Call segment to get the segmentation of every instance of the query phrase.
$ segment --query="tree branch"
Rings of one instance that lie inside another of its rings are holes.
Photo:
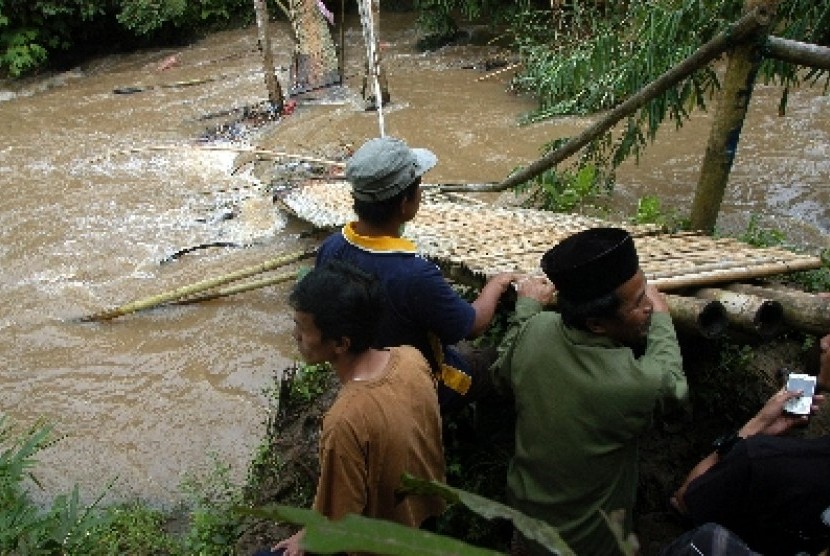
[[[818,45],[772,36],[768,36],[765,51],[765,55],[771,58],[803,66],[807,66],[820,69],[830,70],[830,48]]]

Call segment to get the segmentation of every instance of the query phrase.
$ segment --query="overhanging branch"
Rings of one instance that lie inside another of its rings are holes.
[[[765,51],[765,56],[786,62],[819,69],[830,70],[830,48],[813,44],[772,36],[768,36]]]
[[[709,41],[684,60],[664,73],[648,85],[608,112],[598,121],[577,136],[570,139],[564,144],[503,181],[485,190],[490,191],[503,191],[533,178],[574,154],[580,149],[612,128],[615,124],[699,69],[715,59],[728,49],[742,42],[769,23],[771,16],[764,7],[760,6],[742,17],[726,30]],[[462,186],[444,186],[441,191],[462,191],[467,190]],[[485,191],[480,188],[476,191]]]

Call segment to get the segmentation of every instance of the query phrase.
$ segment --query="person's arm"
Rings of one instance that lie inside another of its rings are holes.
[[[685,400],[688,395],[688,387],[683,368],[682,358],[676,334],[665,298],[654,286],[650,285],[646,289],[646,294],[652,303],[653,310],[652,321],[648,335],[646,351],[639,363],[644,373],[659,381],[659,400]]]
[[[822,337],[819,342],[820,352],[820,369],[817,378],[817,383],[823,390],[830,390],[830,333]]]
[[[330,425],[324,422],[324,429],[321,437],[320,464],[320,473],[313,508],[329,519],[336,520],[350,513],[361,515],[366,506],[368,489],[377,487],[368,483],[368,472],[362,447],[353,429],[348,422],[343,419],[342,415],[338,415],[335,422]],[[333,419],[330,412],[326,419]]]
[[[652,303],[653,311],[659,313],[669,313],[669,307],[664,295],[653,285],[647,285],[646,290],[646,295]]]
[[[514,282],[518,298],[528,298],[536,301],[542,306],[550,304],[555,293],[555,287],[546,277],[540,276],[524,276]]]
[[[782,389],[774,394],[766,403],[759,412],[743,425],[736,433],[739,438],[744,439],[757,434],[778,435],[788,430],[799,423],[803,424],[807,420],[807,416],[793,416],[784,413],[784,404],[790,399],[798,396],[799,392],[792,392]],[[689,473],[682,484],[671,497],[671,504],[679,511],[684,514],[689,513],[685,501],[684,496],[689,486],[694,480],[703,475],[721,460],[717,451],[713,451],[697,464]]]
[[[551,302],[555,289],[548,279],[541,277],[525,277],[516,281],[517,299],[513,313],[509,316],[509,327],[503,336],[497,349],[499,356],[490,369],[491,376],[494,384],[498,390],[505,392],[509,390],[510,361],[512,357],[513,349],[523,326],[530,318],[542,311],[543,307]]]
[[[541,307],[551,303],[555,289],[553,285],[545,276],[527,276],[515,273],[504,273],[492,277],[481,291],[478,297],[472,304],[476,312],[476,316],[470,337],[476,337],[485,331],[492,321],[499,299],[511,286],[515,286],[518,298],[528,298],[536,301]]]
[[[300,531],[274,545],[271,549],[272,552],[276,552],[280,549],[284,549],[283,556],[303,556],[306,552],[301,548],[300,544],[305,534],[305,529],[301,529]]]
[[[349,513],[361,515],[366,505],[365,497],[367,481],[364,458],[348,424],[343,421],[336,421],[332,427],[324,426],[321,440],[320,473],[313,508],[329,519],[338,519]],[[274,545],[271,550],[285,549],[284,556],[302,556],[306,553],[300,546],[305,533],[305,528],[300,531]]]
[[[482,334],[489,326],[494,316],[497,305],[500,298],[504,294],[519,275],[515,273],[504,273],[492,276],[481,290],[476,300],[471,303],[475,312],[475,317],[469,337],[474,338]]]

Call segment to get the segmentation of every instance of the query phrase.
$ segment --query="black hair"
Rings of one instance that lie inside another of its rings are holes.
[[[421,178],[420,176],[402,191],[396,195],[388,199],[380,201],[366,201],[354,199],[353,206],[354,211],[360,219],[368,223],[378,226],[383,225],[390,221],[396,213],[401,203],[404,199],[409,199],[416,194],[417,189],[421,183]]]
[[[560,293],[557,297],[557,307],[562,317],[564,324],[570,327],[588,331],[587,320],[593,318],[616,318],[621,304],[621,300],[615,291],[609,293],[593,299],[587,300],[575,301]]]
[[[383,290],[375,277],[346,262],[334,260],[311,271],[297,283],[289,297],[289,303],[294,310],[311,314],[316,327],[320,330],[322,338],[326,340],[339,340],[344,337],[350,338],[349,352],[360,353],[371,347],[376,335],[383,312]]]

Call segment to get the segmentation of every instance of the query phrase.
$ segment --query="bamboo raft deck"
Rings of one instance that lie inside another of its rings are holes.
[[[732,238],[716,238],[700,233],[665,233],[653,226],[640,226],[575,215],[529,209],[496,207],[456,193],[442,193],[425,184],[425,194],[417,217],[407,225],[404,236],[415,243],[422,255],[436,263],[448,278],[467,285],[481,286],[487,278],[501,272],[541,273],[540,262],[543,253],[565,237],[586,228],[613,225],[625,228],[633,235],[643,270],[649,282],[665,293],[670,312],[677,327],[710,338],[719,337],[729,329],[767,338],[773,337],[786,327],[814,334],[825,334],[830,328],[830,300],[788,288],[762,287],[750,284],[757,280],[793,272],[820,268],[822,263],[819,257],[776,248],[758,248]],[[300,184],[281,199],[281,204],[297,217],[320,229],[335,229],[355,219],[348,183],[343,180]]]
[[[758,248],[732,238],[716,238],[695,232],[663,233],[653,227],[615,223],[595,218],[530,209],[496,207],[458,196],[430,193],[428,185],[417,217],[407,225],[405,237],[415,242],[422,254],[455,276],[466,273],[473,279],[482,279],[501,272],[541,273],[539,262],[544,252],[560,240],[577,231],[592,227],[613,225],[625,228],[634,236],[642,268],[649,281],[662,291],[671,292],[691,288],[708,287],[819,268],[822,264],[819,257],[796,253],[780,248]],[[335,228],[355,219],[348,183],[341,181],[307,184],[293,190],[282,199],[283,204],[297,217],[319,228]]]

